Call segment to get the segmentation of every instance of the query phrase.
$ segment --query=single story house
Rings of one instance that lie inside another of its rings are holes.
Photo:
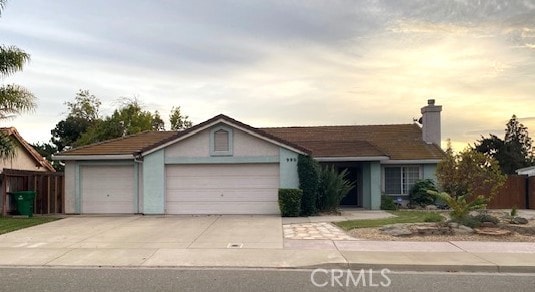
[[[0,159],[0,173],[5,169],[27,170],[31,171],[56,172],[52,165],[35,150],[19,133],[14,127],[8,127],[6,128],[0,128],[0,132],[4,135],[10,138],[16,150],[14,157],[5,159]]]
[[[12,157],[4,159],[0,159],[0,173],[4,173],[4,169],[8,169],[43,172],[55,172],[54,167],[33,148],[19,133],[14,127],[8,127],[4,128],[0,128],[0,131],[4,136],[9,138],[15,147],[15,155]],[[10,183],[0,180],[0,189],[2,190],[0,193],[0,214],[3,212],[8,213],[14,208],[13,206],[14,202],[4,193],[11,191],[13,187]],[[4,211],[4,203],[6,207]]]
[[[429,100],[428,105],[422,108],[422,127],[416,124],[353,126],[255,128],[224,115],[219,115],[183,131],[150,131],[61,152],[54,159],[65,161],[66,213],[217,214],[279,214],[277,199],[279,188],[299,188],[297,168],[298,155],[310,155],[323,164],[332,164],[339,168],[349,168],[350,179],[356,182],[357,187],[344,199],[343,204],[370,209],[379,209],[381,195],[386,194],[398,197],[406,196],[411,185],[421,178],[435,178],[436,165],[445,155],[440,148],[440,114],[442,107],[434,104],[434,100]]]

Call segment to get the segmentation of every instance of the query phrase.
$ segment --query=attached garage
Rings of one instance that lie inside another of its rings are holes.
[[[196,165],[166,165],[166,214],[279,214],[278,208],[279,168],[279,163],[263,164],[218,164]]]
[[[134,176],[134,168],[132,165],[108,166],[97,165],[99,166],[80,166],[81,194],[81,205],[82,213],[90,214],[105,213],[135,213],[134,202],[135,185]]]

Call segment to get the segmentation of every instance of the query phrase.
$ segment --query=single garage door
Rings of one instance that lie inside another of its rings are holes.
[[[278,206],[279,170],[279,164],[241,164],[239,165],[170,165],[166,167],[166,213],[171,214],[280,214]]]
[[[135,213],[134,206],[134,171],[133,166],[83,166],[80,173],[81,181],[82,213]]]

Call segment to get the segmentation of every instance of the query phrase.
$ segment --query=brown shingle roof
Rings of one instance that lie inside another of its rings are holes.
[[[176,136],[178,132],[174,131],[146,131],[138,134],[131,135],[97,143],[72,149],[61,153],[61,155],[128,155],[140,152],[146,148],[154,147],[162,141],[170,138]]]
[[[441,159],[445,153],[436,145],[426,143],[421,139],[422,135],[421,128],[415,124],[398,124],[394,125],[371,125],[337,126],[299,127],[263,128],[263,130],[273,135],[294,143],[298,144],[311,150],[314,157],[337,157],[346,156],[355,157],[388,156],[394,160],[437,159]]]
[[[367,157],[388,156],[394,160],[437,159],[441,159],[445,153],[435,144],[428,144],[423,141],[420,127],[415,124],[384,125],[344,126],[296,127],[266,128],[255,128],[224,115],[219,115],[183,131],[149,131],[134,135],[119,138],[66,151],[60,154],[65,156],[78,155],[116,155],[133,154],[148,151],[196,131],[221,119],[274,141],[284,144],[317,157]]]
[[[56,171],[52,165],[43,157],[24,139],[22,137],[16,129],[17,128],[11,127],[7,127],[9,128],[0,128],[0,131],[4,133],[5,135],[9,136],[14,137],[28,153],[30,155],[34,158],[36,162],[36,166],[40,166],[45,168],[49,171],[52,172],[56,172]]]

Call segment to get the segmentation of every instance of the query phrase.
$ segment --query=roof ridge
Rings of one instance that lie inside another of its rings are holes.
[[[394,123],[390,124],[369,124],[341,125],[330,125],[310,126],[287,126],[267,127],[261,127],[257,129],[270,129],[301,128],[325,128],[346,127],[362,127],[383,126],[408,126],[417,125],[414,123],[405,123],[401,124],[397,123]]]

